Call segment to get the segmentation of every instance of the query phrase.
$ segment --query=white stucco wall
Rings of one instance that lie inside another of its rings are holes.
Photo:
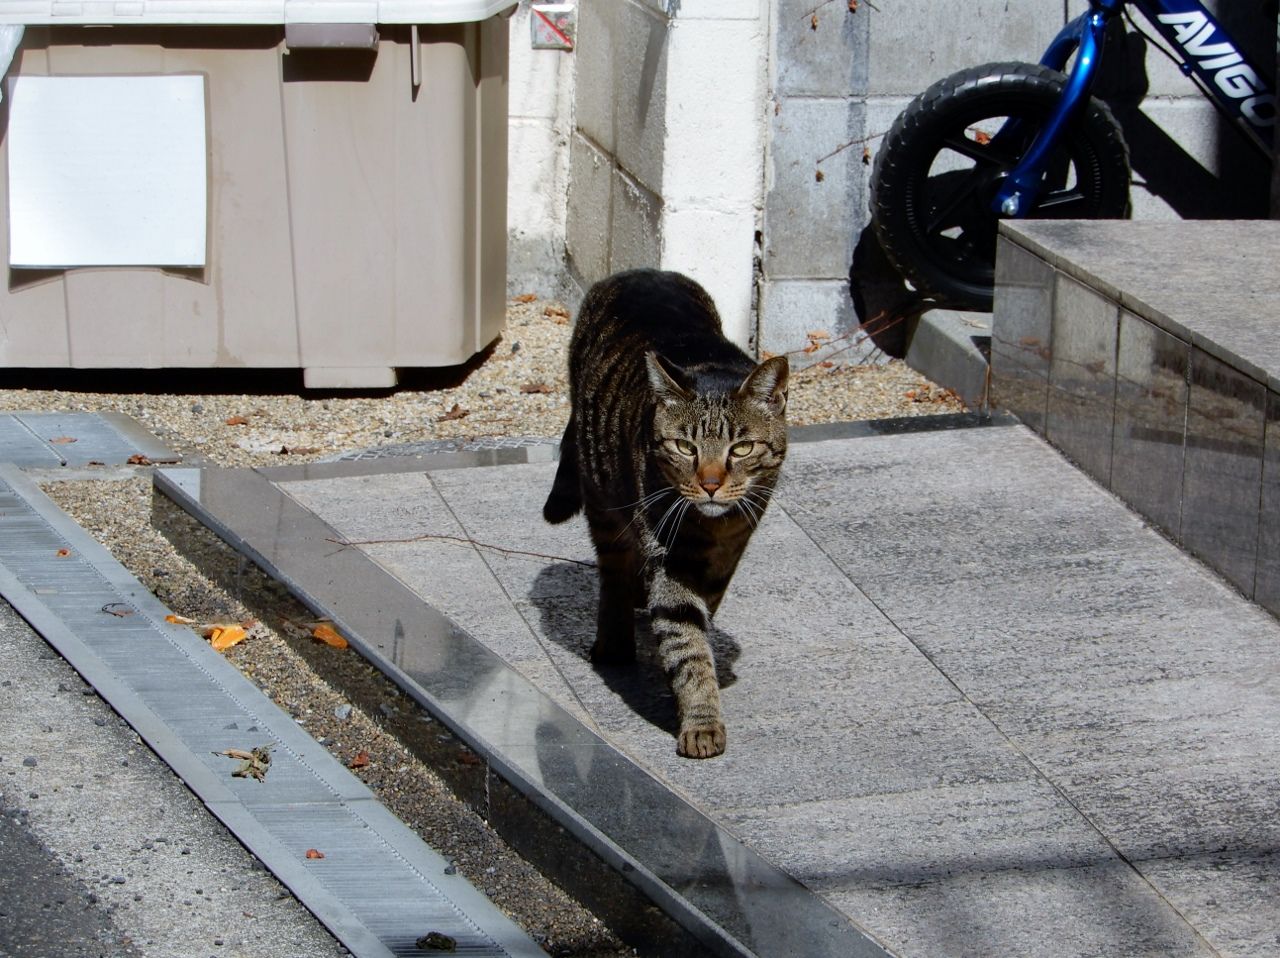
[[[767,29],[766,0],[691,0],[667,5],[651,0],[608,0],[584,4],[580,10],[575,127],[572,135],[566,241],[570,271],[586,286],[616,270],[645,266],[679,270],[699,280],[716,300],[728,336],[746,347],[753,332],[754,266],[762,193],[764,142],[764,78]]]
[[[529,0],[522,0],[509,25],[508,221],[508,292],[513,295],[532,293],[545,296],[565,295],[564,247],[569,167],[569,137],[572,127],[575,53],[531,48]]]

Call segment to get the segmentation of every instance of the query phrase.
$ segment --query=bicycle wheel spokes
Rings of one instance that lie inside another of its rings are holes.
[[[1036,216],[1046,218],[1089,218],[1092,212],[1092,206],[1085,195],[1079,189],[1064,189],[1044,193],[1035,206]]]
[[[946,197],[939,197],[935,194],[933,201],[929,205],[929,217],[925,225],[925,232],[930,235],[940,235],[951,229],[961,227],[964,218],[961,214],[971,211],[975,203],[981,202],[981,195],[984,191],[985,179],[974,175],[962,175],[954,187]]]
[[[873,172],[871,204],[875,231],[887,256],[916,289],[935,295],[942,302],[987,309],[991,308],[996,240],[1000,216],[994,204],[998,186],[1020,161],[1061,98],[1065,82],[1063,75],[1034,64],[999,63],[975,67],[939,81],[911,104],[886,135]],[[1040,180],[1038,195],[1024,215],[1049,218],[1085,218],[1122,215],[1127,207],[1128,179],[1127,154],[1117,125],[1103,104],[1092,101],[1063,131]]]

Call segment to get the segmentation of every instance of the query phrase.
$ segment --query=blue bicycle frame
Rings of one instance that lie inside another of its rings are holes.
[[[1180,57],[1181,72],[1193,79],[1206,95],[1222,109],[1258,148],[1270,157],[1276,114],[1275,96],[1260,71],[1242,54],[1225,30],[1199,0],[1131,0]],[[1022,159],[1001,183],[992,203],[992,210],[1007,218],[1022,215],[1034,208],[1046,166],[1060,135],[1078,107],[1088,98],[1100,64],[1106,26],[1124,8],[1125,0],[1090,0],[1090,9],[1066,25],[1043,55],[1040,64],[1064,73],[1073,54],[1077,55],[1062,96]]]

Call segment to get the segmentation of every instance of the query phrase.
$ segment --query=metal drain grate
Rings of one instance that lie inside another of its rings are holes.
[[[0,462],[12,462],[25,468],[49,468],[87,466],[91,464],[116,465],[127,464],[132,456],[142,456],[152,462],[175,463],[182,459],[131,418],[120,413],[10,412],[0,414]]]
[[[538,946],[461,876],[446,874],[447,862],[376,801],[375,795],[235,669],[189,630],[164,621],[167,610],[96,542],[39,491],[14,465],[0,464],[0,592],[96,689],[223,822],[353,953],[360,956],[421,955],[415,941],[430,930],[455,938],[458,953],[482,957],[543,955]],[[232,762],[213,753],[229,747],[248,748],[268,744],[274,749],[266,781],[231,777]],[[306,859],[307,848],[324,848],[325,859]]]

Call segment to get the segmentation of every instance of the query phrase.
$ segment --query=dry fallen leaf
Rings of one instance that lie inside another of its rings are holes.
[[[148,466],[153,464],[151,460],[146,456],[142,454],[133,454],[127,459],[128,464],[135,465]]]
[[[194,624],[195,620],[175,614],[170,614],[165,617],[166,621],[173,624],[188,625]]]
[[[514,297],[514,302],[519,303],[529,303],[534,301],[538,298],[536,294],[530,293],[526,293]]]
[[[976,130],[974,136],[975,141],[980,145],[985,145],[989,144],[992,138],[990,134],[980,130]]]
[[[456,940],[451,936],[435,931],[431,931],[417,939],[415,943],[417,949],[425,951],[435,951],[452,952],[456,951]]]
[[[71,551],[66,548],[61,548],[57,550],[56,555],[59,558],[65,558],[71,556]]]
[[[314,848],[306,849],[305,856],[308,859],[316,860],[325,858],[324,853]]]
[[[247,752],[241,749],[229,748],[213,754],[229,757],[240,761],[241,765],[232,773],[232,777],[249,777],[261,781],[265,781],[265,776],[270,767],[272,746],[264,745]]]
[[[236,415],[228,418],[225,422],[226,425],[231,426],[237,426],[248,425],[248,420],[243,416]]]
[[[570,312],[566,307],[555,304],[549,304],[543,309],[544,316],[554,319],[559,324],[567,323],[570,317]]]
[[[455,403],[449,411],[444,414],[437,420],[438,422],[451,421],[461,419],[469,415],[469,410],[461,408],[459,404]]]
[[[212,647],[217,651],[222,652],[244,640],[247,636],[245,629],[238,625],[212,626],[206,633],[206,637],[210,639]]]
[[[74,443],[78,441],[76,438],[67,436],[60,436],[62,437],[53,438],[48,441],[52,444],[67,444]]]
[[[311,634],[313,638],[317,639],[334,648],[343,649],[348,647],[348,641],[340,635],[329,625],[325,623],[319,623],[312,630]]]
[[[815,170],[815,181],[819,183],[823,182],[825,178],[825,174],[820,170]]]
[[[371,761],[370,757],[367,752],[361,751],[354,756],[348,764],[348,767],[355,769],[367,767]]]
[[[553,392],[553,388],[542,381],[526,383],[520,386],[520,392],[527,394],[545,394]]]

